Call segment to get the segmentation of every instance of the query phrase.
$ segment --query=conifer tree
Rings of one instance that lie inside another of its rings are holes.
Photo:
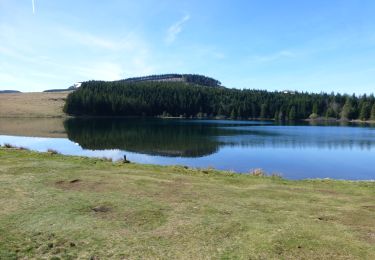
[[[363,121],[365,121],[369,119],[371,110],[370,104],[367,102],[363,102],[360,113],[359,119]]]
[[[291,108],[289,112],[288,119],[292,121],[295,120],[296,120],[296,110],[294,106],[292,107]]]
[[[370,120],[375,121],[375,102],[372,107],[371,112]]]

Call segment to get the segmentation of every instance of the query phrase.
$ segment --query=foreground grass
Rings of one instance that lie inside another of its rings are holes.
[[[375,259],[375,182],[352,182],[325,180],[303,181],[289,181],[277,178],[245,176],[211,170],[202,170],[144,165],[113,163],[104,160],[73,157],[0,148],[0,259],[76,259],[122,259],[153,258],[174,259],[178,258],[193,259],[219,258],[224,259]]]

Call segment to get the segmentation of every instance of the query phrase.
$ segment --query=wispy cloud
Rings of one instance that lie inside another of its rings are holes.
[[[271,62],[287,58],[293,58],[297,56],[298,55],[294,52],[289,50],[282,50],[275,53],[267,54],[269,55],[256,56],[255,59],[256,61],[261,62]]]
[[[97,47],[105,49],[114,50],[118,49],[120,48],[118,42],[107,39],[104,37],[95,35],[85,32],[80,32],[65,28],[60,28],[60,33],[61,31],[62,36],[66,37],[70,39],[70,42],[75,42],[88,47]]]
[[[185,23],[190,20],[190,15],[187,14],[178,21],[172,25],[168,28],[167,33],[165,40],[167,44],[169,44],[173,43],[176,39],[178,35],[182,30]]]
[[[32,0],[32,6],[33,14],[35,14],[35,0]]]

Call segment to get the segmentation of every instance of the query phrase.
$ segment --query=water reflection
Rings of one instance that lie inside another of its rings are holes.
[[[51,148],[63,154],[102,157],[108,157],[117,160],[122,158],[125,153],[132,162],[169,165],[174,164],[188,165],[194,167],[205,167],[212,166],[219,169],[246,172],[254,168],[262,168],[268,172],[277,172],[290,179],[314,178],[361,179],[375,179],[375,173],[371,164],[375,158],[374,150],[375,144],[375,128],[367,125],[355,125],[341,126],[337,124],[321,125],[297,124],[279,125],[269,122],[227,121],[197,120],[173,120],[129,118],[120,118],[83,119],[77,118],[67,120],[55,119],[0,119],[0,144],[9,143],[16,146],[20,146],[39,151],[46,151]]]
[[[221,128],[213,124],[201,122],[190,123],[187,121],[177,121],[146,119],[69,119],[63,123],[69,139],[74,142],[79,143],[83,148],[94,150],[117,149],[153,155],[158,155],[174,157],[199,157],[212,154],[218,151],[220,143],[215,137],[222,136],[236,135],[238,133],[234,130]]]
[[[309,148],[330,149],[352,149],[356,148],[370,150],[375,146],[375,133],[374,128],[326,126],[319,126],[293,125],[289,126],[275,125],[265,122],[208,121],[168,120],[146,119],[70,119],[64,122],[64,126],[69,139],[79,144],[84,148],[93,150],[116,149],[125,150],[145,154],[175,157],[199,157],[216,153],[222,147],[228,146],[233,147],[274,148],[284,148],[305,149]]]

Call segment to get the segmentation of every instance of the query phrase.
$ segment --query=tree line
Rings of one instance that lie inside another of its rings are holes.
[[[125,82],[133,82],[154,81],[176,81],[180,80],[185,82],[199,85],[206,86],[216,87],[221,85],[221,82],[213,78],[201,75],[193,74],[161,74],[159,75],[154,75],[139,77],[128,78],[120,81]]]
[[[287,120],[315,119],[320,118],[350,120],[356,119],[363,120],[375,120],[375,99],[372,94],[359,96],[329,93],[284,92],[271,92],[263,90],[233,89],[222,87],[213,87],[178,81],[129,81],[124,80],[111,82],[101,81],[92,81],[84,82],[80,88],[68,95],[64,108],[65,112],[71,115],[86,116],[162,116],[185,117],[219,117],[237,119],[264,119]]]

